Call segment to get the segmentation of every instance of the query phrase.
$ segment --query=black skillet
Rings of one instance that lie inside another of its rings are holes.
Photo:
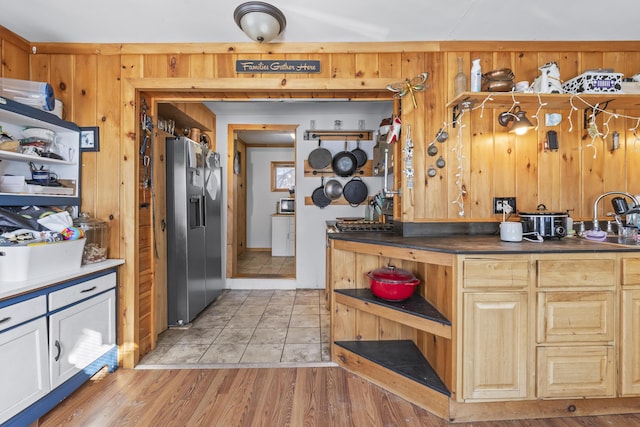
[[[354,177],[348,182],[343,186],[343,191],[342,195],[349,204],[354,207],[360,205],[367,198],[368,194],[368,188],[366,184],[362,181],[360,177]]]
[[[357,140],[357,145],[355,149],[351,150],[351,151],[355,156],[357,160],[357,168],[359,169],[363,167],[366,163],[368,159],[367,153],[363,150],[360,147],[360,142],[361,141]]]
[[[323,208],[329,205],[332,201],[325,195],[324,188],[324,177],[321,177],[321,186],[317,187],[312,193],[311,197],[314,204],[315,205],[320,208]]]
[[[308,157],[308,162],[311,167],[315,170],[319,170],[327,167],[331,164],[332,158],[332,153],[328,149],[321,147],[321,141],[319,138],[318,143],[318,147],[311,152]]]

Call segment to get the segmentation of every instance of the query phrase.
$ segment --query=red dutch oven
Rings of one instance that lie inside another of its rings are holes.
[[[385,268],[381,268],[365,273],[369,278],[371,291],[375,296],[388,301],[402,301],[408,299],[413,293],[420,280],[414,276],[411,272],[404,270],[395,268],[392,264]]]

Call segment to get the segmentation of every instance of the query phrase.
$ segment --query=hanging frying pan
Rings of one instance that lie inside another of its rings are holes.
[[[341,177],[347,177],[352,175],[356,172],[357,168],[357,159],[355,155],[351,152],[347,150],[347,143],[345,140],[345,147],[344,151],[338,153],[333,157],[332,164],[332,168],[335,174]]]
[[[366,184],[362,181],[360,177],[354,177],[348,182],[343,186],[343,196],[351,206],[356,206],[360,205],[364,201],[365,201],[368,195],[368,188]]]
[[[328,149],[321,147],[321,141],[319,138],[318,143],[318,147],[313,150],[309,155],[308,160],[309,165],[314,169],[323,169],[327,167],[331,164],[332,158],[332,153]]]
[[[316,188],[313,192],[311,197],[314,204],[320,208],[323,208],[327,206],[331,203],[331,200],[325,195],[324,190],[324,177],[321,177],[321,186]]]
[[[351,151],[355,156],[357,160],[357,168],[359,169],[363,167],[366,163],[368,158],[367,157],[367,153],[363,150],[360,147],[360,141],[358,138],[357,143],[357,147]]]

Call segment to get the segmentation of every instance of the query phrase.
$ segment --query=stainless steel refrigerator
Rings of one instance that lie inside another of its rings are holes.
[[[222,275],[222,172],[219,154],[209,150],[204,146],[185,137],[166,139],[167,217],[167,248],[168,320],[169,326],[181,326],[189,323],[207,306],[219,296],[224,286]]]

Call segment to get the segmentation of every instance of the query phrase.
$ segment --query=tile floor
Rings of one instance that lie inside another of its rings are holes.
[[[238,257],[238,262],[237,269],[239,273],[237,277],[295,277],[295,257],[272,257],[270,251],[246,251]]]
[[[169,328],[159,336],[157,348],[143,358],[138,366],[142,368],[154,368],[179,365],[196,365],[204,367],[208,365],[249,365],[268,366],[330,363],[329,342],[329,312],[324,308],[324,290],[225,290],[222,295],[201,313],[188,328]]]

